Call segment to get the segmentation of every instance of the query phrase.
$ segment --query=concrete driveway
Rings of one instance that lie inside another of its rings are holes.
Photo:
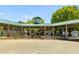
[[[32,39],[22,39],[16,40],[14,39],[10,40],[12,39],[8,40],[0,40],[0,53],[7,53],[5,54],[10,53],[14,54],[12,53],[16,54],[17,52],[17,54],[20,53],[24,53],[22,54],[26,53],[29,54],[27,53],[32,54],[39,54],[43,53],[41,54],[46,53],[47,54],[48,53],[52,54],[51,53],[57,54],[61,53],[65,54],[64,53],[70,54],[68,53],[79,53],[79,42],[66,41],[60,40],[52,40],[54,39],[50,40],[44,40],[34,39],[36,40]]]

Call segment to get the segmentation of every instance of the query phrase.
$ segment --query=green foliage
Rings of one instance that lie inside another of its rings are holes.
[[[40,19],[40,23],[43,24],[44,23],[44,19],[43,19],[39,17],[35,17],[33,18],[31,19],[33,20],[29,20],[25,23],[28,24],[35,24],[33,23],[37,20],[35,19]]]
[[[51,23],[61,22],[69,20],[79,19],[79,11],[77,6],[64,6],[64,7],[58,10],[53,14],[51,19]]]
[[[34,20],[28,20],[28,21],[24,23],[28,24],[33,24],[34,22]]]
[[[3,30],[3,26],[0,26],[0,32],[4,31]]]
[[[24,23],[22,21],[18,21],[18,23]]]

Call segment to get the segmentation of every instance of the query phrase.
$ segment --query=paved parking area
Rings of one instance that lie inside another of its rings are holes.
[[[40,53],[44,54],[42,53],[46,54],[51,53],[49,54],[53,53],[55,54],[64,53],[68,53],[66,54],[73,53],[79,53],[79,42],[76,42],[72,41],[74,42],[70,41],[56,40],[51,39],[53,40],[44,40],[34,39],[36,40],[32,39],[22,39],[16,40],[14,39],[10,40],[12,39],[8,40],[0,40],[0,53],[12,53],[17,54],[15,53],[19,54],[17,53],[23,53],[36,54],[42,54]]]

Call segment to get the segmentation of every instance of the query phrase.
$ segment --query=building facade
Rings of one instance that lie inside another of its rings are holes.
[[[72,34],[73,34],[72,30],[73,31],[75,32],[73,33],[77,33],[77,37],[74,38],[78,38],[78,34],[79,24],[79,20],[73,20],[62,22],[51,24],[23,24],[15,22],[4,20],[0,20],[0,37],[16,38],[49,38],[47,37],[54,38],[72,38],[73,40]]]

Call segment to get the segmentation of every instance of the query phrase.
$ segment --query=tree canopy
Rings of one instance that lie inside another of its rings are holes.
[[[61,22],[69,20],[72,20],[79,19],[79,11],[78,6],[65,6],[61,8],[60,9],[53,13],[51,20],[51,23]]]
[[[39,22],[39,24],[43,24],[44,23],[44,19],[43,19],[39,17],[33,17],[32,20],[29,20],[25,23],[28,24],[35,24]]]
[[[18,23],[24,23],[22,21],[18,21]]]

